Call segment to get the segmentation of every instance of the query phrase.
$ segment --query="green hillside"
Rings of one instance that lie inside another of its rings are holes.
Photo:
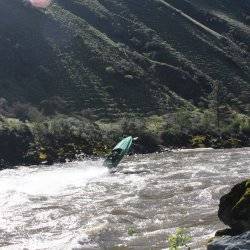
[[[73,0],[54,0],[47,9],[33,8],[27,1],[15,0],[0,0],[0,168],[22,164],[39,164],[43,162],[51,163],[61,161],[74,160],[78,156],[100,156],[108,153],[115,143],[128,134],[139,138],[133,150],[138,153],[149,153],[163,150],[167,147],[205,147],[222,148],[250,146],[250,60],[249,56],[250,34],[250,2],[245,0]]]
[[[143,115],[164,114],[178,107],[208,107],[216,85],[222,103],[228,105],[231,109],[245,114],[249,113],[250,73],[249,47],[250,41],[250,6],[248,1],[240,0],[188,0],[56,0],[47,10],[35,9],[19,0],[0,0],[0,96],[6,105],[10,106],[17,102],[36,106],[46,114],[46,110],[53,106],[57,112],[64,113],[88,112],[98,118],[107,117],[120,117],[125,113],[139,113]],[[53,103],[54,99],[59,100],[57,105]]]

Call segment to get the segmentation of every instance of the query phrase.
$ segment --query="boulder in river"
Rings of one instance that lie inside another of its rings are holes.
[[[237,234],[248,231],[250,230],[250,180],[246,180],[234,186],[231,191],[220,199],[219,211],[218,212],[219,219],[231,228],[231,234]]]
[[[229,193],[221,197],[220,202],[218,214],[219,219],[225,224],[231,227],[226,229],[217,231],[216,236],[209,244],[207,248],[209,250],[219,250],[244,249],[250,249],[250,180],[246,180],[234,186]]]
[[[217,237],[208,245],[207,250],[238,250],[236,249],[246,250],[250,249],[250,231],[234,236],[227,236]]]

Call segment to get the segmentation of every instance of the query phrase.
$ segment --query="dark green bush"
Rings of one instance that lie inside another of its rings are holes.
[[[33,141],[33,136],[30,128],[28,124],[23,123],[16,119],[8,119],[1,117],[0,120],[0,159],[3,165],[6,164],[16,165],[14,164],[24,163],[25,159],[25,155],[27,154],[30,145]]]
[[[191,135],[185,133],[180,131],[170,130],[164,131],[161,135],[162,142],[164,146],[169,147],[173,147],[171,146],[178,147],[189,146],[190,144]]]
[[[136,153],[152,153],[158,151],[160,151],[161,147],[161,143],[162,144],[159,136],[158,135],[144,132],[139,135],[139,137],[138,141],[135,142],[135,147],[134,149]]]
[[[145,122],[143,118],[139,119],[139,118],[126,118],[122,120],[121,125],[121,129],[124,135],[130,135],[134,137],[141,136],[139,135],[143,134],[146,130]]]
[[[102,144],[102,136],[99,127],[95,124],[86,119],[81,118],[69,117],[58,116],[41,124],[36,124],[33,128],[33,132],[35,136],[37,144],[42,148],[44,148],[48,158],[51,162],[54,158],[67,159],[65,158],[73,159],[76,154],[84,153],[92,156],[96,146]]]

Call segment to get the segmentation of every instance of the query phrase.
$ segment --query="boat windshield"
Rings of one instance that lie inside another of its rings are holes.
[[[112,160],[113,161],[114,161],[119,157],[121,152],[122,152],[122,149],[118,148],[119,149],[114,149],[110,155],[109,154],[108,159]]]

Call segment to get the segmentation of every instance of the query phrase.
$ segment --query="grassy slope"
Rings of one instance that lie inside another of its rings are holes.
[[[223,1],[193,0],[189,1],[171,0],[58,0],[46,11],[36,10],[24,5],[18,0],[1,0],[0,5],[0,96],[12,101],[29,102],[39,106],[40,101],[56,95],[61,96],[69,103],[73,111],[89,109],[99,117],[105,117],[109,115],[120,116],[125,112],[148,114],[165,112],[179,106],[206,106],[214,82],[218,82],[224,95],[223,99],[233,108],[245,113],[249,112],[248,102],[250,89],[249,78],[249,43],[250,39],[249,22],[249,5],[244,1]]]

